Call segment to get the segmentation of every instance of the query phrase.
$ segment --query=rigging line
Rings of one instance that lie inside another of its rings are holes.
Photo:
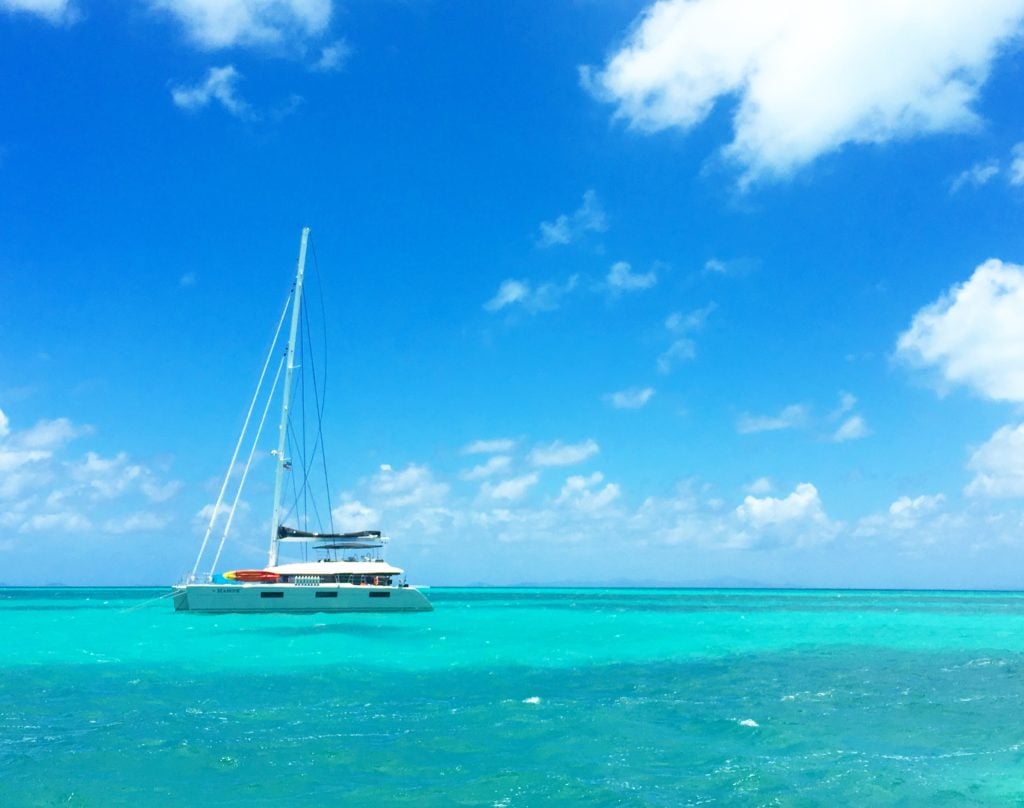
[[[308,514],[303,514],[298,507],[300,498],[305,502],[309,502],[316,518],[316,522],[322,529],[323,521],[316,503],[316,498],[312,495],[312,491],[309,485],[309,478],[308,467],[303,467],[302,488],[296,488],[295,475],[291,475],[292,485],[292,503],[287,512],[281,518],[282,525],[293,513],[297,519],[306,518],[308,523]],[[297,437],[294,428],[289,424],[289,435],[292,440],[297,441]],[[304,525],[304,529],[309,525]]]
[[[317,416],[317,428],[313,445],[308,461],[304,468],[307,484],[311,477],[311,471],[319,452],[324,473],[323,482],[328,505],[328,510],[330,514],[330,490],[326,467],[326,461],[322,414],[323,410],[317,376],[317,364],[311,340],[312,331],[307,314],[305,322],[304,336],[309,353],[309,360],[308,365],[310,373],[314,398],[315,409]],[[322,529],[324,524],[314,499],[313,503],[318,523]],[[331,518],[331,532],[333,532],[333,522]]]
[[[323,358],[322,382],[318,388],[316,381],[316,364],[311,362],[311,367],[314,384],[314,393],[317,397],[318,431],[320,442],[320,448],[330,527],[330,531],[334,533],[333,512],[330,490],[330,482],[328,478],[325,441],[323,431],[323,416],[326,402],[328,358],[327,321],[325,301],[316,248],[315,240],[312,245],[313,264],[317,279],[322,322],[323,350],[322,354]],[[318,389],[322,390],[322,399],[317,393]]]
[[[302,511],[303,523],[303,529],[308,530],[308,484],[306,417],[306,364],[307,360],[305,347],[308,331],[308,315],[305,306],[301,312],[303,320],[302,335],[299,345],[299,351],[301,366],[300,376],[301,428],[302,437],[301,446],[301,461],[304,479],[302,491],[303,499]]]
[[[239,501],[267,416],[280,376],[286,360],[286,356],[282,356],[271,389],[271,393],[267,398],[259,424],[234,498],[214,560],[211,566],[209,575],[212,578],[226,541]]]
[[[165,599],[169,597],[173,597],[176,593],[173,587],[171,590],[155,598],[149,599],[143,602],[119,611],[120,614],[127,614],[138,610],[158,601]]]
[[[229,480],[249,426],[250,420],[261,390],[269,364],[276,348],[280,334],[294,291],[294,285],[288,294],[263,367],[259,379],[254,395],[249,407],[241,432],[226,473],[198,554],[189,579],[193,581],[204,554],[223,500]],[[272,397],[272,391],[268,398]]]

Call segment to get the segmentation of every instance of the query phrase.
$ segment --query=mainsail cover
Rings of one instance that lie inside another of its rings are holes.
[[[293,541],[297,542],[308,541],[317,541],[364,542],[368,541],[382,543],[382,533],[378,530],[371,530],[342,533],[322,533],[298,530],[284,525],[279,525],[277,533],[278,541]]]

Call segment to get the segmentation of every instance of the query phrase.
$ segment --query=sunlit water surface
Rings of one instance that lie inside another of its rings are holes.
[[[575,805],[1024,805],[1024,594],[1002,593],[539,589],[432,589],[433,613],[400,615],[203,615],[174,612],[162,589],[1,589],[0,599],[0,806],[304,805],[309,804],[527,806],[561,803]]]

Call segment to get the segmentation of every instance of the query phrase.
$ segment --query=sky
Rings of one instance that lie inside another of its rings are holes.
[[[418,584],[726,585],[1021,589],[1024,580],[1024,0],[698,0],[463,3],[431,0],[0,0],[0,582],[9,585],[169,585],[191,570],[294,271],[301,227],[311,227],[311,264],[321,282],[328,365],[325,435],[337,528],[381,528],[392,538],[387,557]],[[220,568],[263,566],[271,513],[273,428],[258,447]]]

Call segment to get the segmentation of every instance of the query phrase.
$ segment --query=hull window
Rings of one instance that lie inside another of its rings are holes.
[[[283,592],[260,592],[261,598],[283,598],[284,594]]]
[[[369,591],[369,598],[390,598],[390,592],[380,591]]]
[[[338,593],[333,591],[319,591],[315,593],[315,598],[336,598],[338,595]]]

